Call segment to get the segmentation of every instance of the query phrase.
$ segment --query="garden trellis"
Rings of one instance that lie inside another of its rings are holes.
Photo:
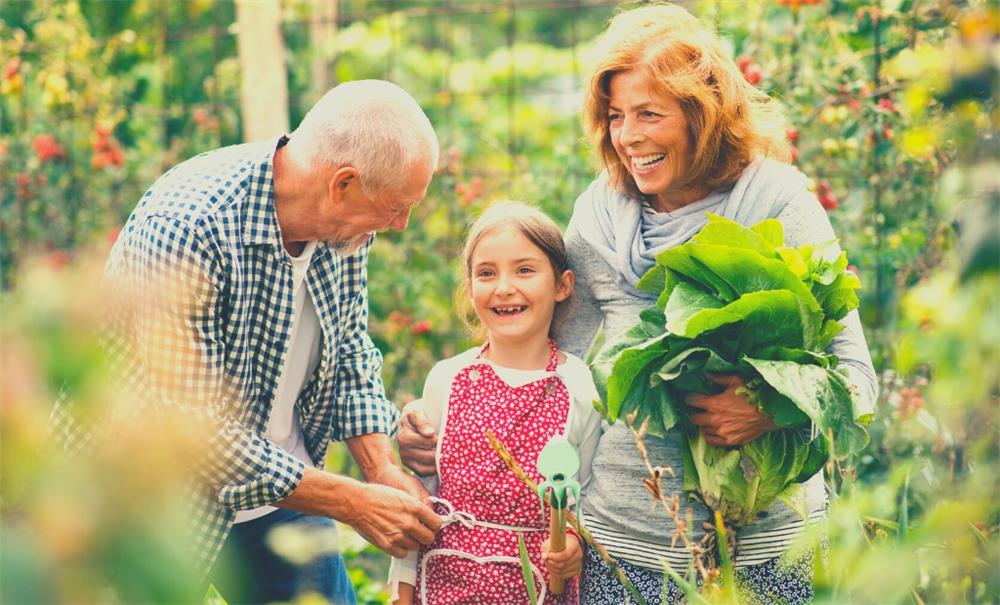
[[[846,508],[833,509],[832,572],[819,596],[833,601],[869,581],[900,588],[884,600],[905,602],[913,593],[928,601],[987,600],[996,594],[996,505],[981,506],[983,490],[995,486],[997,449],[995,435],[996,369],[997,182],[997,102],[998,12],[988,0],[692,0],[680,3],[721,29],[748,80],[772,94],[785,108],[799,167],[816,182],[816,191],[861,279],[861,311],[882,386],[870,447],[851,463],[829,468],[828,477]],[[381,235],[370,264],[371,332],[385,355],[385,378],[392,397],[402,403],[415,394],[432,363],[461,349],[469,342],[453,310],[452,292],[462,278],[457,258],[466,222],[493,199],[515,198],[538,204],[564,226],[577,196],[598,168],[577,116],[587,70],[587,48],[621,2],[610,0],[282,0],[279,26],[285,48],[290,124],[295,124],[324,88],[346,79],[387,78],[412,91],[438,128],[444,152],[439,173],[406,233]],[[4,298],[5,332],[21,330],[45,344],[52,326],[29,301],[39,299],[32,262],[59,268],[94,247],[100,256],[145,187],[168,167],[198,152],[242,141],[237,13],[233,0],[16,0],[0,3],[0,290]],[[44,357],[71,346],[38,345],[20,356],[63,372],[66,357]],[[7,468],[21,457],[5,454],[0,480],[18,475]],[[864,575],[874,561],[899,576]],[[334,452],[329,466],[346,469],[343,452]],[[936,553],[959,552],[949,560]]]

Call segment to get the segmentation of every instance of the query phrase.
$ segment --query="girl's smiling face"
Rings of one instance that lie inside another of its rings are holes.
[[[522,344],[533,339],[547,339],[556,303],[567,299],[572,291],[572,273],[568,270],[557,276],[550,260],[542,250],[515,228],[501,226],[485,234],[480,240],[471,254],[471,271],[467,285],[475,313],[486,329],[491,343]]]

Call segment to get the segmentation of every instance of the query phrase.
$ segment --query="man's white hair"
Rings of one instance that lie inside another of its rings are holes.
[[[436,169],[439,150],[437,137],[427,116],[410,94],[395,84],[380,80],[360,80],[340,84],[325,94],[306,115],[291,137],[287,147],[292,161],[307,170],[351,166],[360,172],[363,192],[370,197],[386,191],[398,192],[410,174],[408,169],[420,162],[427,161]]]

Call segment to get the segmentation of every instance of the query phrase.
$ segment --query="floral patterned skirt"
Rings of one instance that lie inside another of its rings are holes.
[[[736,568],[736,580],[740,602],[747,605],[768,605],[778,603],[789,605],[800,605],[813,602],[813,553],[807,552],[798,559],[786,561],[781,556],[758,565]],[[632,599],[626,600],[626,592],[610,568],[592,548],[586,548],[580,586],[580,605],[606,605],[631,603]],[[670,580],[664,588],[664,574],[659,571],[633,565],[619,559],[618,564],[649,605],[673,604],[683,602],[683,591]]]

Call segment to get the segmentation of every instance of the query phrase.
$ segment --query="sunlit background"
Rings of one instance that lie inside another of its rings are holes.
[[[203,0],[9,0],[0,4],[0,420],[0,594],[2,602],[190,602],[190,578],[177,577],[184,551],[175,530],[184,517],[174,482],[180,473],[169,434],[122,422],[117,449],[65,456],[50,456],[49,410],[58,390],[71,394],[94,423],[128,401],[110,391],[93,328],[111,293],[97,289],[101,263],[125,218],[148,185],[169,166],[201,151],[287,131],[327,88],[343,80],[385,77],[411,91],[432,118],[443,144],[440,170],[406,233],[380,236],[370,263],[371,333],[384,355],[386,389],[400,406],[415,396],[432,364],[470,344],[452,307],[463,229],[477,212],[496,199],[515,198],[539,205],[564,226],[576,198],[599,168],[578,116],[591,42],[621,3],[602,0],[295,0],[244,3]],[[1000,600],[997,532],[1000,521],[998,456],[1000,201],[997,89],[1000,63],[1000,10],[988,0],[693,0],[681,4],[720,29],[749,82],[771,93],[785,109],[796,163],[811,179],[862,281],[862,315],[882,386],[871,444],[861,455],[828,471],[831,494],[828,567],[816,576],[818,603],[980,603]],[[342,541],[361,602],[384,603],[386,558],[347,531]],[[355,472],[343,448],[332,448],[327,466],[335,472]]]

